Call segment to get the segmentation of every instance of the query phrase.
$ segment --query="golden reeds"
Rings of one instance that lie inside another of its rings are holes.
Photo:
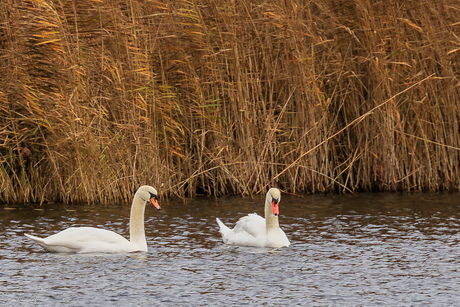
[[[0,79],[0,202],[72,202],[99,203],[130,202],[131,195],[141,183],[153,185],[165,196],[219,195],[236,193],[248,195],[263,192],[270,186],[277,186],[287,192],[450,190],[459,190],[459,122],[460,5],[455,1],[368,0],[282,1],[179,0],[175,1],[63,0],[4,0],[0,6],[0,66],[4,75]]]

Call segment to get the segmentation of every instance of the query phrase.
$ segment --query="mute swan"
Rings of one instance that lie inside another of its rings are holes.
[[[24,234],[29,238],[48,251],[53,252],[95,253],[123,253],[140,251],[144,252],[147,251],[147,245],[144,228],[144,212],[146,203],[150,201],[158,210],[159,208],[157,192],[153,187],[145,185],[140,187],[135,194],[133,199],[130,216],[130,242],[117,233],[104,229],[88,227],[72,227],[43,239],[30,235]]]
[[[232,245],[249,246],[278,248],[291,245],[284,232],[279,226],[278,218],[279,212],[279,204],[281,196],[281,192],[277,188],[272,188],[266,193],[265,208],[265,219],[254,213],[244,217],[240,218],[233,229],[229,228],[221,222],[219,218],[216,218],[224,243]]]

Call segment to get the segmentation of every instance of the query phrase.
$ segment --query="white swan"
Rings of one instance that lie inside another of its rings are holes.
[[[277,248],[291,245],[285,233],[279,226],[278,218],[279,212],[279,204],[281,196],[281,192],[277,188],[272,188],[266,193],[265,208],[265,219],[254,213],[244,217],[240,218],[233,229],[229,228],[221,222],[219,218],[216,218],[224,243],[232,245],[263,247],[270,247]]]
[[[146,203],[150,201],[158,210],[159,208],[157,192],[153,187],[144,185],[140,187],[135,194],[133,199],[130,216],[130,241],[118,234],[108,230],[98,228],[86,227],[72,227],[43,239],[30,235],[24,234],[29,238],[48,251],[53,252],[95,253],[126,253],[140,251],[144,252],[147,251],[147,245],[144,228],[144,212]]]

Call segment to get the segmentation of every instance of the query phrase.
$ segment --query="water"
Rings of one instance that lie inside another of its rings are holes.
[[[456,306],[460,300],[459,248],[460,208],[457,194],[364,194],[356,196],[283,196],[280,206],[281,213],[280,224],[292,242],[291,247],[277,250],[258,248],[226,246],[222,243],[215,220],[216,216],[230,226],[241,216],[254,212],[263,213],[264,198],[244,199],[238,197],[210,198],[196,198],[185,203],[161,201],[162,211],[156,211],[151,205],[146,212],[146,231],[149,248],[148,253],[107,255],[61,254],[47,253],[24,237],[24,233],[46,236],[71,226],[90,226],[107,228],[128,237],[129,208],[79,207],[44,207],[44,211],[31,208],[4,209],[0,217],[0,305],[5,306],[176,306],[438,306]]]

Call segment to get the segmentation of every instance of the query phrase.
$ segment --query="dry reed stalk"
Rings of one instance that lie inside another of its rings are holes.
[[[6,73],[0,81],[0,163],[0,202],[128,203],[138,184],[152,184],[165,196],[192,196],[198,193],[210,195],[263,193],[269,186],[278,186],[287,192],[459,190],[459,63],[459,4],[446,0],[433,2],[393,0],[382,2],[366,0],[286,1],[275,3],[266,0],[229,2],[224,0],[188,1],[83,1],[5,0],[0,6],[0,65]]]

